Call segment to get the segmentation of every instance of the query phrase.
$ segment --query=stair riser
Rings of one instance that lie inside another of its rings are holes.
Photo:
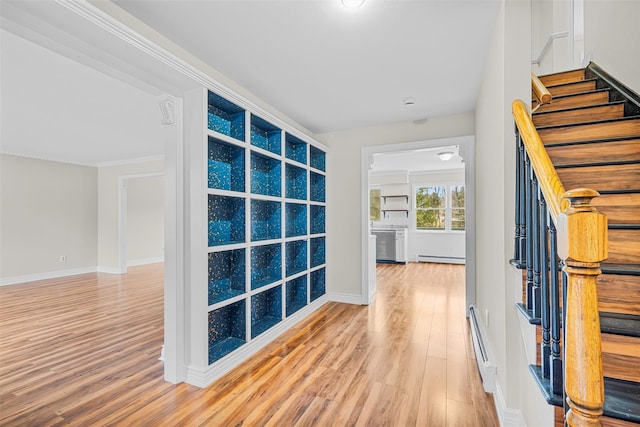
[[[552,161],[555,166],[563,165],[586,164],[596,162],[617,162],[640,161],[640,139],[635,139],[631,140],[615,141],[575,145],[555,146],[547,146],[547,151]]]
[[[592,200],[592,206],[595,206],[597,210],[606,214],[610,224],[640,224],[640,193],[632,193],[626,194],[604,194]]]
[[[539,114],[539,113],[534,114],[533,119],[535,127],[562,125],[577,123],[583,123],[595,121],[622,118],[624,115],[624,104],[613,104],[581,109],[563,110]]]
[[[607,377],[620,379],[637,382],[640,382],[640,338],[609,334],[601,334],[602,341],[603,363],[603,375]]]
[[[565,168],[556,170],[566,190],[578,188],[591,188],[599,191],[634,190],[640,188],[640,164],[627,164],[623,165],[591,166],[587,167]]]
[[[607,274],[602,274],[598,276],[597,285],[598,301],[599,311],[604,312],[634,315],[640,316],[640,276]]]
[[[587,92],[591,91],[596,90],[596,81],[584,81],[579,83],[566,84],[555,86],[547,86],[547,90],[551,93],[552,97],[562,96],[567,95]]]
[[[562,97],[554,98],[551,103],[542,106],[536,111],[539,112],[554,111],[559,110],[605,104],[609,101],[609,95],[607,91],[596,92]]]
[[[633,137],[640,136],[640,119],[633,119],[631,120],[617,120],[598,123],[579,124],[574,126],[564,126],[538,129],[538,132],[544,144],[554,143],[586,141],[594,140]]]
[[[611,263],[628,264],[640,264],[640,230],[609,230],[609,255],[607,262]]]
[[[575,70],[547,75],[539,77],[540,81],[546,86],[558,85],[561,84],[575,82],[585,79],[585,71],[582,69],[578,70]]]

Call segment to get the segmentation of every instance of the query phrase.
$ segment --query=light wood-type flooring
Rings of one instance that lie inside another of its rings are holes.
[[[0,425],[33,426],[68,425],[179,426],[488,426],[498,426],[492,398],[483,392],[475,364],[464,306],[464,267],[444,264],[379,265],[378,270],[378,296],[371,307],[329,303],[206,390],[185,384],[174,385],[163,381],[162,364],[158,358],[163,339],[163,300],[162,265],[134,267],[125,275],[89,274],[0,288]]]

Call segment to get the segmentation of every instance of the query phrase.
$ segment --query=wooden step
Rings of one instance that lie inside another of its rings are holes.
[[[538,127],[590,122],[620,118],[624,116],[624,102],[618,102],[585,107],[562,110],[539,112],[534,113],[532,118],[535,126]]]
[[[594,206],[601,212],[607,215],[609,224],[640,224],[640,193],[608,193],[602,194],[598,197],[592,200],[592,206]]]
[[[555,73],[542,76],[539,77],[540,81],[546,86],[549,86],[573,82],[580,81],[585,79],[585,69],[577,69],[568,71]]]
[[[547,90],[551,93],[552,97],[554,97],[566,95],[579,93],[588,92],[596,90],[596,79],[590,79],[581,81],[561,84],[557,85],[547,86]]]
[[[539,127],[537,130],[544,144],[568,142],[576,142],[594,140],[633,137],[640,137],[640,117],[626,117],[617,119],[568,125]]]
[[[561,110],[565,109],[605,104],[609,102],[609,90],[605,89],[595,91],[577,94],[567,95],[552,98],[551,103],[542,106],[536,111],[539,112]]]
[[[640,264],[640,229],[608,229],[609,251],[609,255],[607,259],[607,262],[619,264]]]
[[[601,335],[603,359],[603,375],[606,377],[636,382],[640,382],[640,338],[603,333]]]
[[[600,312],[612,312],[624,314],[640,316],[640,276],[617,274],[599,274],[597,281],[598,305]]]
[[[596,166],[561,168],[557,169],[558,175],[566,190],[578,188],[590,188],[599,191],[621,192],[640,191],[640,163],[632,163],[630,164],[611,164]]]
[[[561,165],[576,165],[593,163],[596,159],[598,163],[609,162],[623,162],[640,161],[640,138],[635,138],[631,139],[619,139],[590,141],[579,144],[550,144],[546,145],[547,151],[555,167]]]

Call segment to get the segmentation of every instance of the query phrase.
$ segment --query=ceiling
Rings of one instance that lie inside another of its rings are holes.
[[[414,173],[427,171],[432,172],[457,171],[464,170],[464,163],[462,158],[459,154],[459,145],[453,145],[449,146],[445,145],[437,147],[374,154],[372,163],[369,170],[373,174],[393,172],[407,173]],[[446,160],[441,159],[438,154],[446,152],[452,153],[452,157]]]
[[[347,9],[337,0],[289,1],[253,0],[218,1],[188,0],[113,0],[116,4],[313,132],[320,133],[403,121],[420,120],[474,110],[488,48],[499,6],[499,0],[367,0],[360,9]],[[402,100],[413,96],[415,104],[407,107]]]
[[[488,47],[500,0],[367,0],[360,10],[346,10],[338,0],[233,0],[113,0],[114,4],[136,17],[310,131],[318,133],[405,121],[425,122],[432,117],[474,111]],[[91,165],[162,155],[162,134],[156,95],[193,88],[197,83],[174,70],[169,70],[153,56],[141,54],[136,47],[116,38],[54,0],[32,1],[3,0],[0,4],[2,15],[2,152]],[[416,104],[407,107],[402,101],[411,96]]]

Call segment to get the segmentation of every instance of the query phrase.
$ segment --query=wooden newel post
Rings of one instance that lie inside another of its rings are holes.
[[[589,189],[575,189],[564,193],[563,198],[569,199],[570,205],[558,218],[558,254],[565,262],[564,270],[569,278],[566,299],[566,316],[564,349],[565,357],[565,387],[569,409],[566,418],[567,425],[573,427],[601,426],[601,418],[604,399],[604,384],[603,379],[600,324],[596,286],[597,276],[601,273],[600,263],[608,257],[607,218],[590,205],[591,199],[600,195],[596,191]]]

